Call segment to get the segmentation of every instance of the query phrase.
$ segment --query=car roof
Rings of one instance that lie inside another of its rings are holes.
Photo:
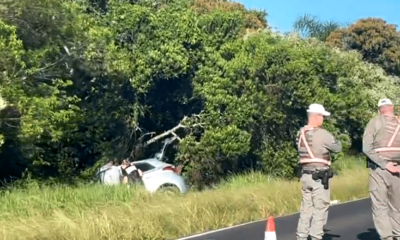
[[[131,163],[133,164],[144,163],[148,163],[152,165],[157,168],[168,166],[172,166],[172,164],[169,164],[156,159],[157,158],[149,158],[151,159],[146,159],[133,162]]]

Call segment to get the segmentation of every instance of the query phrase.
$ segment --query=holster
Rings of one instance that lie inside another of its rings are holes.
[[[369,168],[373,170],[377,169],[378,167],[378,165],[367,157],[366,162],[367,168]]]
[[[302,167],[300,164],[296,169],[296,173],[295,174],[299,180],[300,180],[300,179],[302,175]]]
[[[321,179],[321,183],[324,185],[324,189],[329,189],[329,179],[333,177],[333,173],[331,169],[329,168],[330,169],[318,170],[314,171],[312,174],[312,179],[315,180]]]

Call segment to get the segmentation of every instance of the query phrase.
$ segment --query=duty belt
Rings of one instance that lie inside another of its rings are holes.
[[[375,169],[380,168],[378,164],[377,164],[373,161],[371,159],[367,158],[366,164],[367,162],[367,168],[370,168],[372,170],[377,170]],[[396,164],[399,164],[400,160],[392,160],[384,159],[388,162],[392,162]]]
[[[322,185],[324,185],[324,189],[328,189],[329,187],[329,179],[333,177],[333,173],[330,168],[316,168],[314,169],[302,169],[301,174],[307,174],[312,175],[312,179],[315,180],[321,180]]]
[[[302,173],[308,174],[312,174],[317,171],[325,171],[331,169],[328,167],[319,167],[309,168],[311,167],[305,168],[303,166],[302,171]]]
[[[315,170],[307,169],[306,170],[302,170],[302,173],[305,174],[312,174],[317,170],[313,169]]]

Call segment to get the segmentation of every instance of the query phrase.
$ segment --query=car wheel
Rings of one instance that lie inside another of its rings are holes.
[[[175,194],[180,193],[180,192],[179,188],[175,185],[171,184],[165,184],[160,187],[159,188],[157,192],[159,192],[169,194]]]

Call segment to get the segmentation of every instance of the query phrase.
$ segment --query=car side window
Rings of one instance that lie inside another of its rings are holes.
[[[155,168],[154,166],[148,163],[134,163],[133,165],[135,166],[143,172],[145,172],[151,170]]]

